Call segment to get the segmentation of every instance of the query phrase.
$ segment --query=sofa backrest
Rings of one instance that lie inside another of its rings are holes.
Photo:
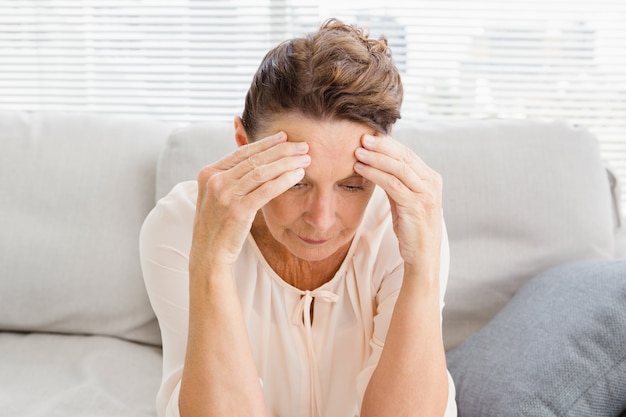
[[[548,268],[570,261],[593,258],[613,258],[615,249],[614,242],[615,221],[609,183],[596,138],[585,128],[572,126],[562,122],[548,122],[521,120],[470,120],[472,121],[427,123],[398,130],[396,137],[411,146],[444,178],[444,211],[450,242],[451,264],[444,316],[444,339],[449,350],[486,325],[527,281]]]
[[[443,328],[446,348],[451,349],[485,325],[530,278],[549,267],[572,260],[613,257],[615,225],[609,184],[595,137],[584,128],[571,126],[565,123],[511,120],[469,120],[446,122],[431,122],[412,125],[399,123],[392,136],[409,146],[444,177],[444,212],[450,241],[451,261]],[[224,123],[196,124],[172,133],[162,152],[157,170],[157,198],[162,197],[178,182],[195,178],[201,167],[218,159],[235,148],[232,125]]]
[[[53,332],[108,335],[151,344],[160,344],[158,327],[147,297],[141,273],[138,251],[139,230],[144,219],[154,205],[155,172],[158,155],[172,127],[155,121],[133,118],[117,118],[87,114],[0,112],[0,331]]]

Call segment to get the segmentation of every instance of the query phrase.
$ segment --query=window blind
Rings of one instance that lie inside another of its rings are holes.
[[[626,2],[619,0],[482,0],[381,1],[279,0],[125,0],[26,0],[14,1],[0,0],[0,107],[6,109],[84,111],[130,115],[145,115],[183,124],[211,120],[230,120],[239,113],[252,75],[266,51],[281,40],[313,30],[326,18],[333,16],[365,26],[375,37],[382,33],[388,37],[406,86],[403,119],[420,120],[498,117],[505,118],[560,119],[587,126],[600,140],[602,156],[620,179],[626,185]],[[626,208],[626,193],[622,193],[622,206]]]
[[[231,118],[240,108],[252,75],[265,52],[274,44],[291,34],[290,25],[301,26],[318,20],[312,9],[294,9],[281,1],[249,2],[222,0],[196,1],[0,1],[0,106],[23,109],[75,110],[113,113],[149,115],[180,123],[214,119]]]

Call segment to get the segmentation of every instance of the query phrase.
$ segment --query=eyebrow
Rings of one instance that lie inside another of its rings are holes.
[[[352,174],[344,178],[338,180],[335,182],[340,182],[352,179],[354,178],[366,180],[363,176],[355,172],[352,173]],[[311,180],[309,176],[305,174],[305,175],[303,179],[304,180],[312,181]]]
[[[352,174],[348,176],[341,180],[339,181],[347,180],[353,178],[363,178],[363,176],[355,172],[352,173]]]

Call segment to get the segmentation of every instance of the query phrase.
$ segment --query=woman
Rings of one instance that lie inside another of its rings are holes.
[[[440,177],[411,152],[388,135],[400,114],[403,87],[384,38],[372,41],[357,28],[330,19],[315,33],[280,44],[267,54],[254,77],[242,116],[234,120],[237,151],[200,171],[197,181],[181,183],[159,202],[144,223],[141,238],[142,267],[150,298],[163,332],[164,376],[157,400],[159,416],[317,416],[321,417],[366,416],[456,416],[453,384],[447,372],[441,333],[441,313],[449,260],[447,240],[442,218]]]

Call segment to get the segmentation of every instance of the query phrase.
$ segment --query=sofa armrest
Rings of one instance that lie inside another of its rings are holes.
[[[612,196],[613,210],[615,229],[615,257],[619,259],[626,259],[626,214],[623,207],[621,207],[621,201],[622,185],[619,180],[609,166],[606,169]]]

